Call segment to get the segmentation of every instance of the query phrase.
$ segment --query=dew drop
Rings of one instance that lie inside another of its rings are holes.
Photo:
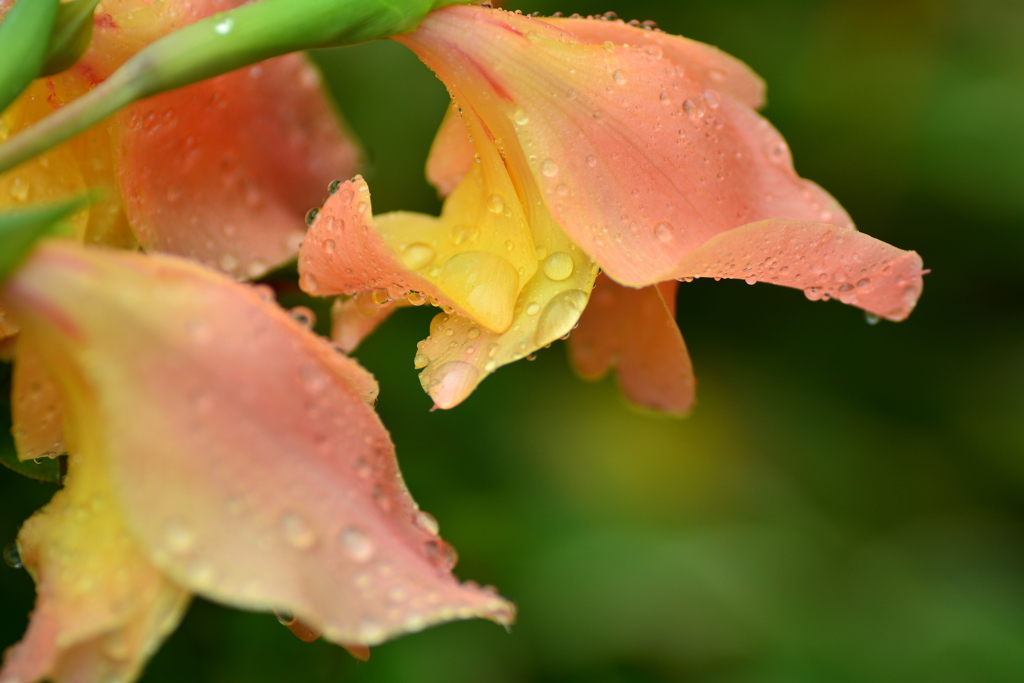
[[[661,222],[656,225],[654,229],[655,234],[658,240],[664,243],[667,243],[672,241],[674,237],[674,228],[669,222]]]
[[[534,341],[537,346],[544,346],[558,339],[571,331],[586,305],[588,298],[587,293],[577,289],[572,289],[558,293],[550,300],[541,313],[537,323],[537,328],[534,335]]]
[[[305,223],[307,226],[311,226],[319,213],[319,208],[312,208],[306,213],[305,218]]]
[[[426,367],[429,365],[430,361],[429,357],[423,353],[417,353],[414,357],[414,367],[417,369],[421,369]]]
[[[329,195],[333,195],[337,192],[341,185],[343,181],[335,179],[331,182],[328,187],[328,191]]]
[[[541,172],[546,177],[551,178],[557,175],[559,170],[557,165],[552,159],[545,159],[541,165]]]
[[[164,532],[164,540],[167,550],[173,554],[178,555],[182,555],[188,553],[195,548],[196,538],[194,533],[181,523],[176,521],[170,521],[165,525]]]
[[[526,313],[529,315],[536,315],[540,310],[540,305],[536,302],[531,302],[526,308]]]
[[[868,286],[870,283],[870,279],[868,278],[863,278],[856,283],[856,287],[861,288]]]
[[[400,256],[403,265],[410,270],[419,270],[424,268],[431,264],[434,260],[436,255],[434,249],[428,245],[423,243],[413,243],[405,247]]]
[[[614,44],[610,41],[604,41],[602,44],[603,49],[606,51],[610,52],[614,50]]]
[[[375,549],[373,543],[367,535],[359,529],[353,526],[349,526],[342,531],[339,535],[339,541],[349,557],[356,562],[362,563],[367,561],[373,556]]]
[[[234,272],[238,265],[238,260],[233,254],[226,252],[221,255],[218,261],[218,264],[223,271],[227,273]]]
[[[870,325],[876,325],[880,321],[880,317],[876,314],[869,312],[865,312],[865,321]]]
[[[469,339],[475,339],[480,335],[480,331],[478,327],[472,327],[468,330],[467,335]]]
[[[627,80],[623,73],[619,70],[615,70],[612,75],[612,77],[615,83],[621,85],[626,84]]]
[[[289,316],[303,327],[307,329],[312,329],[316,322],[316,315],[312,310],[304,306],[297,306],[289,310]]]
[[[756,276],[751,276],[746,278],[745,277],[745,281],[748,285],[752,285],[757,284],[758,280]]]
[[[520,125],[524,125],[528,123],[529,119],[526,113],[521,107],[517,107],[512,114],[512,119],[515,124]]]
[[[27,201],[29,194],[29,183],[19,176],[11,182],[9,189],[9,193],[14,200],[21,202]]]
[[[301,550],[309,549],[316,542],[316,537],[315,533],[305,520],[301,516],[294,512],[286,512],[281,519],[281,528],[287,542],[295,548]]]
[[[331,239],[328,239],[323,242],[323,251],[329,254],[334,253],[336,249],[336,245],[335,241]]]
[[[550,279],[554,281],[561,281],[565,280],[571,276],[574,269],[574,265],[571,256],[562,250],[551,254],[544,260],[543,267],[544,274]]]
[[[22,569],[24,565],[23,564],[18,547],[16,542],[12,542],[3,548],[3,558],[5,563],[10,567],[16,569]]]
[[[494,194],[487,199],[487,207],[489,211],[496,214],[500,214],[503,212],[505,204],[503,199],[500,195]]]
[[[588,166],[592,168],[596,166],[597,162],[597,161],[596,157],[592,155],[588,155],[586,158],[586,162]]]
[[[435,536],[439,534],[439,525],[435,518],[430,514],[424,511],[417,511],[415,518],[415,523],[422,529]]]
[[[220,35],[227,35],[233,30],[234,24],[234,19],[230,17],[226,17],[214,26],[215,32]]]

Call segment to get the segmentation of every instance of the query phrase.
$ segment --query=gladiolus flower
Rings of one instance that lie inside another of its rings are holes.
[[[611,21],[533,18],[486,7],[453,6],[430,13],[415,31],[396,37],[437,73],[453,97],[453,110],[443,123],[428,160],[428,177],[447,197],[440,218],[404,213],[370,217],[368,189],[359,178],[328,199],[308,234],[299,258],[304,289],[317,295],[356,294],[376,289],[378,301],[408,296],[445,306],[415,358],[424,387],[442,409],[459,404],[487,374],[564,336],[580,323],[569,344],[581,373],[596,377],[617,363],[621,383],[632,401],[671,412],[686,412],[692,403],[694,384],[685,348],[674,322],[674,284],[638,292],[626,290],[699,277],[737,278],[796,287],[813,299],[835,298],[891,320],[903,320],[921,294],[921,258],[858,232],[841,206],[819,186],[796,175],[784,139],[755,109],[763,103],[764,84],[746,65],[708,45]],[[598,289],[603,301],[587,308],[599,268],[608,276]],[[640,327],[612,335],[628,321]]]
[[[321,89],[319,74],[302,55],[290,54],[134,104],[114,117],[0,176],[0,210],[55,199],[90,188],[106,187],[103,198],[70,219],[79,241],[173,253],[199,260],[239,278],[257,277],[296,255],[308,208],[319,203],[332,179],[352,175],[360,157]],[[72,69],[37,81],[0,116],[0,141],[48,115],[101,82],[141,48],[175,29],[241,4],[240,0],[203,0],[190,3],[107,0],[96,17],[91,47]],[[12,400],[15,440],[20,459],[53,456],[65,452],[51,378],[45,377],[27,344],[16,344],[17,359]],[[0,311],[0,338],[17,332]]]
[[[21,529],[18,541],[21,557],[38,584],[38,600],[25,638],[8,652],[0,681],[130,681],[178,621],[192,593],[244,609],[286,612],[327,639],[356,649],[442,621],[481,616],[507,625],[515,608],[491,590],[460,583],[451,575],[455,552],[437,536],[437,522],[417,508],[402,482],[389,437],[370,405],[378,389],[373,377],[254,288],[181,258],[134,254],[54,240],[42,245],[0,289],[0,300],[60,385],[70,457],[65,487]]]

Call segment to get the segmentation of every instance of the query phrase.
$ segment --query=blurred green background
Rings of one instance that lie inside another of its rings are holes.
[[[836,303],[811,303],[797,290],[704,280],[679,287],[679,319],[700,379],[699,403],[691,418],[679,421],[639,415],[621,403],[612,380],[589,385],[572,376],[561,344],[499,372],[454,411],[430,413],[411,363],[416,341],[426,336],[430,311],[415,309],[396,315],[356,353],[382,382],[379,410],[394,436],[407,484],[461,553],[460,577],[495,584],[521,608],[511,635],[486,621],[451,624],[374,648],[370,663],[357,663],[337,646],[300,643],[270,616],[232,611],[199,600],[147,669],[146,683],[178,681],[538,682],[996,682],[1024,680],[1024,129],[1024,3],[1019,0],[805,0],[689,2],[508,2],[526,12],[617,12],[720,47],[748,62],[770,84],[767,115],[789,140],[798,171],[833,192],[865,232],[900,247],[919,251],[931,270],[919,308],[906,323],[868,326],[861,311]],[[427,149],[448,101],[443,86],[398,43],[377,43],[316,54],[347,120],[372,155],[367,171],[376,211],[440,207],[422,172]],[[0,539],[13,539],[19,525],[54,489],[0,470]],[[19,639],[34,596],[27,574],[0,566],[0,647]]]

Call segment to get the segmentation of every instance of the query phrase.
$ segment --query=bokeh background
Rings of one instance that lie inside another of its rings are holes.
[[[720,47],[746,61],[770,83],[767,115],[789,140],[798,171],[833,192],[866,233],[919,253],[931,270],[919,308],[906,323],[868,325],[860,311],[835,303],[809,303],[799,291],[733,281],[699,281],[679,287],[679,320],[700,380],[698,407],[687,420],[643,416],[622,403],[612,380],[591,384],[573,377],[561,344],[499,372],[455,411],[431,413],[412,366],[415,342],[426,335],[430,311],[416,309],[397,314],[356,353],[381,381],[380,412],[394,437],[408,485],[462,555],[457,574],[497,586],[520,606],[520,619],[510,634],[487,622],[452,623],[375,648],[370,663],[357,663],[337,646],[300,643],[270,615],[242,613],[197,600],[182,626],[149,664],[144,682],[341,681],[413,683],[615,682],[1016,682],[1024,679],[1024,127],[1024,4],[1018,0],[772,0],[513,2],[505,6],[529,12],[617,12]],[[440,208],[421,167],[448,100],[441,83],[402,46],[387,41],[316,54],[341,109],[371,156],[367,169],[376,211]],[[3,470],[0,475],[0,537],[5,543],[55,489]],[[27,574],[0,566],[0,647],[19,639],[34,597]]]

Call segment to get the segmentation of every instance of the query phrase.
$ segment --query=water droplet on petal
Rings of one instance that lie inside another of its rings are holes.
[[[544,274],[550,279],[554,281],[563,281],[572,275],[574,269],[574,265],[571,257],[567,252],[559,251],[551,254],[544,260],[543,267]]]
[[[582,313],[588,300],[588,294],[578,289],[572,289],[561,292],[553,297],[545,307],[538,320],[533,342],[538,346],[544,346],[558,339],[571,331]]]
[[[876,314],[869,312],[865,312],[865,319],[868,325],[876,325],[880,321],[880,317]]]
[[[319,213],[319,208],[311,208],[307,213],[305,217],[305,223],[307,226],[311,226]]]
[[[176,555],[180,555],[188,553],[195,548],[196,538],[194,533],[180,522],[176,521],[170,521],[165,525],[164,532],[164,542],[168,551]]]
[[[364,532],[353,526],[349,526],[340,533],[339,540],[349,557],[353,560],[360,563],[368,561],[374,553],[375,548],[372,542]]]
[[[596,157],[592,155],[588,155],[586,158],[586,162],[588,166],[592,168],[596,166],[597,162],[597,161]]]
[[[512,119],[515,124],[520,125],[524,125],[528,123],[529,119],[526,113],[521,107],[517,107],[512,114]]]
[[[413,243],[405,247],[400,256],[401,261],[404,266],[410,270],[419,270],[424,268],[431,264],[434,260],[436,255],[434,249],[428,245],[423,243]]]
[[[531,302],[526,309],[526,313],[529,315],[536,315],[540,310],[540,305],[536,302]]]
[[[439,524],[433,516],[424,511],[419,511],[416,513],[415,520],[416,524],[422,529],[435,536],[439,534]]]
[[[343,181],[339,180],[333,180],[328,187],[328,194],[332,195],[336,193]]]
[[[615,70],[612,75],[614,82],[620,85],[626,84],[627,80],[623,73],[619,70]]]
[[[429,357],[423,353],[417,353],[414,357],[414,367],[417,369],[421,369],[426,367],[429,365],[430,361]]]
[[[489,211],[496,214],[500,214],[503,212],[505,204],[503,199],[500,195],[494,194],[487,199],[487,207]]]
[[[556,176],[559,170],[557,165],[552,159],[545,159],[541,165],[541,171],[544,176],[550,178]]]
[[[673,240],[674,236],[674,228],[669,222],[661,222],[656,225],[654,229],[655,234],[658,240],[664,243],[667,243]]]
[[[289,310],[289,313],[293,320],[294,320],[307,329],[312,329],[316,321],[316,315],[312,310],[304,306],[297,306]]]
[[[10,542],[3,550],[3,558],[5,563],[10,567],[16,569],[22,569],[24,565],[21,559],[20,553],[16,542]]]
[[[281,528],[287,542],[297,549],[304,550],[312,547],[316,540],[316,536],[314,531],[300,515],[294,512],[286,512],[281,519]]]

